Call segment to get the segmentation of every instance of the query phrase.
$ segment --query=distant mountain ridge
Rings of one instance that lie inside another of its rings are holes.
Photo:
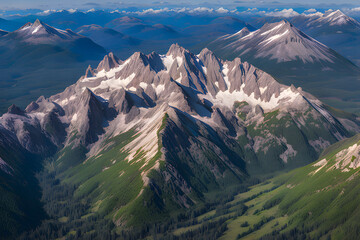
[[[98,62],[106,54],[106,50],[88,38],[80,35],[70,30],[61,30],[50,26],[38,20],[33,23],[28,23],[16,31],[10,32],[0,37],[0,69],[2,76],[0,83],[1,99],[0,112],[5,112],[8,107],[13,103],[25,108],[25,103],[36,99],[40,93],[48,96],[57,92],[73,82],[71,79],[77,78],[86,66]]]
[[[309,15],[304,16],[302,15],[295,17],[291,20],[295,25],[303,31],[319,40],[329,46],[335,49],[340,53],[350,59],[359,66],[360,60],[360,51],[358,51],[360,44],[360,23],[356,20],[348,16],[339,10],[331,11],[324,14],[320,13]]]
[[[246,28],[234,34],[225,35],[206,45],[220,57],[231,60],[236,57],[240,57],[260,68],[268,72],[282,83],[302,86],[305,90],[310,92],[329,104],[347,111],[359,112],[360,107],[358,95],[360,72],[360,68],[352,62],[335,51],[299,30],[291,23],[286,20],[273,23],[267,23],[258,30],[250,32]]]
[[[229,57],[242,56],[249,58],[257,59],[266,58],[270,60],[275,60],[279,63],[280,62],[300,61],[304,63],[324,62],[333,63],[338,59],[337,61],[347,62],[351,65],[346,59],[342,58],[332,50],[299,30],[286,20],[281,21],[281,22],[266,24],[258,30],[251,32],[246,28],[232,35],[226,35],[219,38],[209,45],[211,47],[219,51],[224,51],[224,55],[228,55]]]
[[[95,43],[91,40],[72,31],[68,29],[66,30],[61,30],[50,26],[44,23],[37,19],[34,23],[28,23],[23,26],[19,29],[15,31],[9,33],[3,36],[0,40],[0,44],[5,44],[8,42],[15,41],[19,43],[24,43],[36,45],[44,44],[48,44],[63,47],[68,49],[72,51],[77,54],[80,58],[88,60],[95,57],[96,58],[101,54],[105,52],[103,48]]]
[[[351,27],[355,29],[360,29],[360,23],[353,18],[350,17],[345,14],[340,10],[336,10],[334,11],[330,11],[326,13],[320,13],[318,12],[314,14],[302,15],[293,18],[294,23],[299,23],[298,27],[300,28],[313,29],[321,27],[334,27],[338,26],[343,27]],[[301,19],[302,23],[300,24]]]
[[[121,56],[128,55],[132,54],[133,50],[134,49],[141,44],[142,40],[131,37],[115,30],[110,28],[102,27],[98,25],[93,24],[91,25],[85,25],[77,29],[77,33],[88,37],[101,46],[108,50],[116,53],[121,54]]]

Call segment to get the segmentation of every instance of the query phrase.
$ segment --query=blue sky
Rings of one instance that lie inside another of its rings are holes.
[[[113,0],[93,1],[95,0],[10,0],[0,0],[0,8],[3,10],[36,8],[39,9],[64,9],[75,8],[79,9],[104,8],[111,8],[115,9],[133,7],[143,8],[150,7],[156,8],[167,7],[183,7],[181,6],[190,7],[198,6],[215,7],[219,6],[228,7],[237,7],[241,6],[254,7],[282,7],[286,8],[290,7],[294,8],[301,7],[331,7],[335,8],[360,6],[360,0],[280,0],[208,0],[206,1],[190,0]]]

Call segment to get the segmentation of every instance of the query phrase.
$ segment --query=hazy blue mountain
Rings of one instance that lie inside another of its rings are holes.
[[[17,29],[22,26],[22,23],[20,22],[8,20],[1,18],[0,19],[0,29],[8,31],[13,31]]]
[[[4,112],[13,102],[22,107],[26,106],[27,102],[31,101],[40,95],[49,95],[57,92],[72,83],[73,79],[80,75],[82,69],[94,61],[98,61],[105,52],[104,48],[96,44],[90,39],[75,33],[70,30],[59,30],[39,21],[27,24],[17,30],[0,37],[0,68],[2,73],[2,77],[0,82],[1,96],[1,112]]]
[[[106,24],[106,26],[123,33],[128,35],[142,39],[151,40],[156,40],[173,39],[179,37],[179,33],[175,30],[169,26],[162,24],[156,23],[158,24],[151,25],[138,18],[125,16],[126,17],[117,18]]]
[[[113,29],[109,28],[101,27],[102,26],[91,24],[93,25],[85,25],[81,27],[76,30],[78,34],[86,36],[93,40],[96,43],[103,47],[107,50],[116,53],[120,57],[126,57],[131,55],[135,48],[141,44],[141,40],[137,39],[121,33]]]
[[[8,34],[8,32],[3,30],[0,30],[0,37],[4,36],[4,35]]]

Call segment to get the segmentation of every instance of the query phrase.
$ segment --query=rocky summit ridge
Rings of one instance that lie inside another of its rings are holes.
[[[13,106],[0,119],[0,131],[9,137],[5,140],[16,143],[30,153],[45,156],[56,156],[56,163],[60,172],[81,187],[83,196],[99,193],[92,204],[100,200],[107,206],[105,214],[112,214],[115,224],[131,223],[136,216],[134,209],[139,200],[145,212],[156,207],[162,213],[170,212],[168,206],[188,207],[202,200],[205,192],[235,184],[253,175],[301,166],[315,160],[323,149],[333,143],[359,131],[359,123],[353,119],[336,117],[328,111],[323,103],[300,88],[280,84],[269,74],[238,58],[231,61],[222,61],[206,48],[196,55],[174,43],[165,55],[136,53],[123,62],[111,53],[105,56],[96,68],[88,67],[84,76],[60,93],[47,98],[41,97],[23,111]],[[117,182],[123,187],[114,195],[124,200],[112,202],[108,196],[113,189],[104,187]],[[125,193],[129,187],[126,200],[116,194]],[[104,173],[114,177],[103,180]],[[7,157],[0,156],[6,163]],[[151,196],[152,201],[144,200]]]

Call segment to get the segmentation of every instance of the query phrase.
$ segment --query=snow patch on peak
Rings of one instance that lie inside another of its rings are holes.
[[[172,66],[175,61],[175,59],[178,65],[179,68],[183,63],[183,58],[179,56],[174,57],[172,54],[168,54],[170,55],[160,55],[160,57],[165,67],[167,72],[169,72]]]
[[[37,26],[33,31],[32,34],[34,34],[39,31],[39,30],[41,27],[41,25]]]
[[[266,45],[272,42],[273,41],[278,39],[282,37],[288,33],[289,31],[290,30],[286,30],[286,31],[280,34],[275,35],[267,39],[262,42],[260,42],[260,44],[264,44]]]
[[[286,22],[281,22],[281,23],[276,25],[276,26],[269,30],[260,34],[263,36],[264,35],[270,34],[269,33],[278,29],[282,27],[285,23]]]
[[[261,97],[256,98],[254,91],[249,95],[243,91],[245,84],[243,84],[240,89],[240,91],[237,90],[232,92],[228,90],[224,91],[219,91],[214,99],[211,99],[207,94],[207,98],[213,102],[217,103],[221,105],[224,105],[231,109],[235,102],[240,102],[245,101],[254,107],[259,104],[264,110],[272,110],[278,108],[280,105],[285,106],[286,104],[290,104],[294,102],[299,98],[302,98],[302,95],[298,92],[293,92],[290,87],[285,89],[280,92],[279,96],[272,95],[269,101],[265,101],[261,99]]]
[[[258,28],[258,30],[251,32],[245,36],[240,39],[252,38],[259,30]]]
[[[260,87],[259,89],[261,94],[262,94],[267,90],[268,86],[264,86],[266,87]]]
[[[174,62],[174,59],[172,55],[161,55],[161,58],[163,63],[166,68],[167,72],[169,72],[171,67]]]
[[[111,78],[107,80],[101,81],[100,85],[97,86],[93,88],[90,88],[91,91],[94,91],[98,89],[108,89],[113,90],[123,88],[127,89],[127,85],[134,79],[135,75],[135,73],[131,73],[127,78],[123,79],[117,79],[114,77]],[[136,89],[135,90],[136,92]]]

